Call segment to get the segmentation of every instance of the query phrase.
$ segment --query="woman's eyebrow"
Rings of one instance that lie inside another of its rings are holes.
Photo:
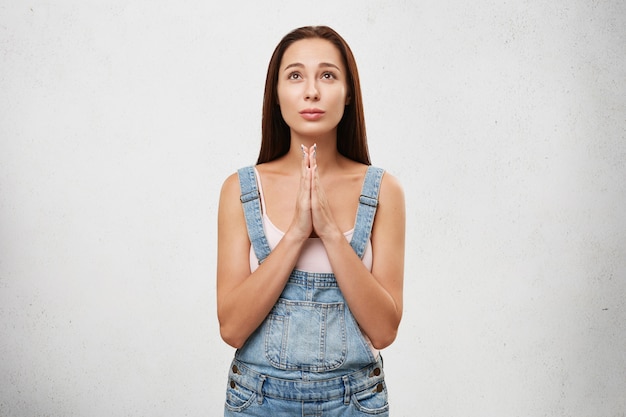
[[[336,69],[340,71],[341,71],[339,67],[332,63],[324,62],[319,64],[319,67],[331,67]]]
[[[331,67],[341,71],[339,67],[336,65],[332,63],[327,62],[323,62],[318,65],[318,67],[322,68],[323,67]],[[304,65],[301,63],[295,62],[297,63],[293,63],[286,66],[283,71],[296,67],[297,68],[304,68]]]
[[[305,67],[304,66],[303,64],[299,63],[294,63],[287,65],[284,69],[284,71],[288,70],[288,69],[296,67],[301,68]]]

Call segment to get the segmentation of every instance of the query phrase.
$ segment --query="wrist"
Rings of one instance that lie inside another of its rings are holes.
[[[330,228],[322,233],[319,233],[319,236],[324,244],[326,246],[342,242],[342,240],[346,240],[344,235],[339,228],[335,226]]]
[[[300,246],[304,244],[308,238],[310,234],[308,235],[299,231],[295,230],[294,228],[290,227],[285,233],[282,239],[280,239],[291,245]]]

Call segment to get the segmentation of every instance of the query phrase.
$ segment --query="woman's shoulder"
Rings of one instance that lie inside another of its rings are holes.
[[[380,195],[379,197],[381,201],[390,200],[388,199],[404,201],[404,191],[402,185],[400,181],[396,176],[385,170],[381,181],[380,190]]]
[[[228,201],[232,198],[228,198],[236,194],[239,195],[239,183],[238,172],[234,172],[227,176],[222,185],[220,194],[223,200],[225,197]]]
[[[247,171],[255,169],[257,167],[254,165],[247,165],[249,166],[241,167],[227,176],[222,185],[222,190],[226,189],[237,188],[239,187],[239,177],[242,173],[247,173]]]
[[[238,185],[239,181],[239,174],[240,170],[236,170],[238,171],[233,172],[226,177],[223,183],[222,187],[231,187],[234,185]]]
[[[241,190],[240,181],[240,175],[251,175],[256,176],[258,172],[263,177],[272,175],[273,174],[278,174],[282,171],[272,161],[260,164],[241,167],[234,172],[227,176],[222,185],[222,194],[230,195],[231,194],[240,194]]]
[[[386,188],[393,193],[402,192],[402,186],[400,182],[397,177],[392,174],[387,170],[383,167],[375,165],[368,165],[362,164],[358,162],[352,161],[357,165],[361,167],[355,169],[362,169],[364,174],[368,169],[373,168],[380,170],[383,173],[381,181],[381,189]]]

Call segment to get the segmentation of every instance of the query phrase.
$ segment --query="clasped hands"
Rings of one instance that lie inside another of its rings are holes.
[[[299,190],[297,196],[295,212],[291,227],[292,231],[299,237],[303,239],[311,237],[319,237],[323,239],[339,231],[330,209],[329,203],[320,181],[317,163],[316,144],[308,148],[301,144],[302,156],[301,172]]]

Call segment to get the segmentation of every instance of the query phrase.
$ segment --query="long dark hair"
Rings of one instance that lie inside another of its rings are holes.
[[[296,29],[284,36],[273,52],[268,68],[265,85],[262,118],[262,141],[257,164],[272,161],[286,154],[290,147],[290,129],[282,117],[277,98],[277,89],[279,69],[284,53],[289,46],[300,39],[318,38],[328,40],[336,46],[340,53],[347,71],[347,86],[350,99],[345,108],[343,116],[337,127],[337,149],[340,154],[355,161],[370,165],[370,161],[366,135],[362,97],[357,67],[353,54],[347,43],[337,32],[326,26],[309,26]]]

